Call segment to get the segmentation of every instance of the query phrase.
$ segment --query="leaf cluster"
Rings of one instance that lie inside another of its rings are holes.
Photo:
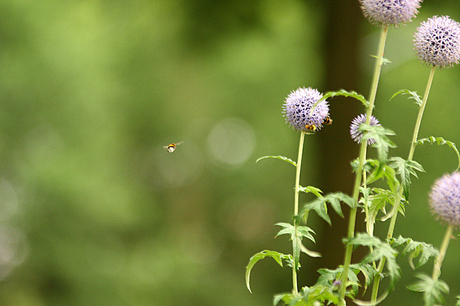
[[[328,209],[327,204],[330,204],[333,209],[339,216],[344,217],[341,206],[341,203],[345,203],[347,205],[352,208],[356,208],[356,204],[353,198],[341,192],[336,192],[338,193],[333,193],[323,196],[316,194],[318,198],[309,203],[305,204],[305,205],[299,214],[298,219],[304,219],[308,215],[309,211],[313,210],[324,220],[331,225],[331,220],[328,214]]]
[[[397,238],[390,239],[390,243],[394,249],[400,246],[405,246],[401,254],[403,256],[408,255],[409,263],[412,269],[416,269],[427,263],[431,259],[435,259],[439,255],[439,251],[435,249],[432,245],[424,242],[419,242],[415,241],[410,238],[403,238],[401,235]],[[418,263],[414,266],[413,259],[418,257],[420,256]]]
[[[399,266],[396,261],[396,257],[399,253],[386,242],[380,240],[379,238],[371,236],[367,234],[359,233],[354,237],[349,239],[345,239],[344,242],[348,245],[352,245],[355,247],[361,246],[365,246],[370,249],[370,253],[363,259],[362,263],[366,264],[379,262],[383,260],[386,262],[387,274],[389,276],[390,280],[389,290],[391,291],[394,287],[396,283],[401,277],[401,270]]]
[[[415,283],[406,287],[410,290],[415,292],[419,292],[423,293],[423,298],[426,306],[432,306],[446,303],[442,293],[449,293],[449,289],[448,284],[441,280],[435,280],[428,276],[424,274],[419,274],[415,276],[420,280]]]

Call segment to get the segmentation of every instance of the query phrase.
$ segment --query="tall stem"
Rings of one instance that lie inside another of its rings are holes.
[[[377,54],[377,58],[375,63],[374,70],[369,98],[369,105],[366,114],[366,124],[369,125],[373,110],[380,76],[386,39],[388,31],[388,27],[384,27],[381,31],[380,36]],[[362,178],[363,169],[366,158],[367,148],[367,141],[363,141],[360,148],[359,163],[355,179],[355,182],[353,192],[353,198],[355,203],[358,203]],[[348,274],[351,262],[353,247],[352,245],[347,245],[345,254],[343,270],[341,278],[340,296],[339,305],[342,306],[345,304],[345,297],[348,278]],[[357,208],[353,208],[350,210],[347,239],[353,238],[354,236],[356,220]]]
[[[412,140],[408,160],[412,160],[414,153],[420,127],[423,115],[426,105],[431,87],[436,69],[436,66],[432,66],[429,77],[425,91],[422,102],[422,104],[420,107],[416,123]]]
[[[429,94],[433,80],[436,68],[435,66],[431,69],[430,73],[421,105],[418,114],[414,130],[408,157],[408,160],[412,160],[414,154],[420,128],[422,119],[427,102]],[[396,221],[398,215],[398,211],[400,202],[403,192],[402,185],[399,189],[399,194],[396,198],[395,205],[393,209],[393,215],[390,224],[387,237],[389,239],[393,237],[394,230]]]
[[[305,132],[301,131],[300,139],[299,141],[298,156],[296,166],[295,192],[294,199],[294,216],[298,216],[299,204],[299,193],[300,179],[301,167],[303,151]],[[294,294],[298,294],[297,270],[297,264],[294,264],[292,268],[293,292]],[[297,226],[298,228],[297,222],[295,217],[294,219],[294,225],[295,237],[297,237]],[[296,239],[293,239],[293,252],[295,252],[295,244],[297,243]]]
[[[452,236],[453,228],[453,226],[449,224],[444,237],[440,250],[439,256],[437,257],[435,265],[433,270],[432,279],[436,281],[437,280],[438,280],[441,273],[441,268],[450,240]]]
[[[296,166],[296,174],[295,187],[294,208],[294,216],[298,215],[299,205],[299,196],[300,176],[302,159],[303,149],[304,144],[305,132],[301,131],[301,132],[298,151],[298,156]]]
[[[414,154],[420,128],[422,119],[429,95],[435,72],[437,66],[433,66],[431,69],[425,91],[420,108],[418,114],[414,130],[409,153],[408,160],[412,160]],[[387,239],[391,239],[393,236],[399,208],[401,199],[404,191],[402,184],[399,188],[398,193],[396,197],[393,209],[391,213],[392,215],[389,227],[387,234]],[[374,279],[371,301],[375,303],[378,293],[378,289],[380,282],[380,276],[385,264],[385,260],[383,258],[379,265],[378,270],[379,272]]]

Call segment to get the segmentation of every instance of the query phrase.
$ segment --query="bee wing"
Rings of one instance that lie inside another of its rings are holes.
[[[183,143],[185,141],[182,141],[175,143],[175,145],[179,145]]]

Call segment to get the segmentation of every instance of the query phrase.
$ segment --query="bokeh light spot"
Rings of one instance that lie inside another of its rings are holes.
[[[249,158],[253,151],[255,146],[255,135],[252,127],[243,120],[239,118],[227,118],[217,123],[212,129],[208,137],[208,142],[209,152],[212,158],[219,164],[223,166],[237,167],[241,165]]]

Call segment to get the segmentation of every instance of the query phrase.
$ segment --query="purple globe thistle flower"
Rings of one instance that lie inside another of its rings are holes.
[[[416,16],[420,7],[420,3],[423,0],[360,0],[362,10],[366,18],[373,24],[380,26],[396,26],[410,22],[412,18]]]
[[[357,116],[357,117],[353,119],[351,124],[350,127],[350,134],[352,139],[358,143],[361,143],[361,138],[363,137],[363,133],[358,129],[360,125],[365,123],[367,118],[367,114],[361,114]],[[381,125],[378,120],[373,116],[371,116],[370,123],[371,126],[381,126]],[[375,139],[369,138],[367,142],[368,145],[371,145],[375,143]]]
[[[314,109],[311,113],[312,107],[324,96],[316,89],[314,89],[310,88],[300,88],[295,91],[292,91],[286,99],[282,109],[287,122],[296,130],[302,130],[308,132],[312,132],[321,129],[323,123],[329,114],[329,107],[327,101],[321,101]]]
[[[458,64],[460,60],[460,24],[447,16],[435,16],[420,24],[414,36],[414,48],[417,53],[419,59],[430,66],[435,66],[440,68],[453,66],[454,64]]]
[[[460,225],[460,172],[454,172],[454,173],[445,175],[436,181],[433,186],[430,195],[430,205],[433,212],[443,221],[458,228]]]

